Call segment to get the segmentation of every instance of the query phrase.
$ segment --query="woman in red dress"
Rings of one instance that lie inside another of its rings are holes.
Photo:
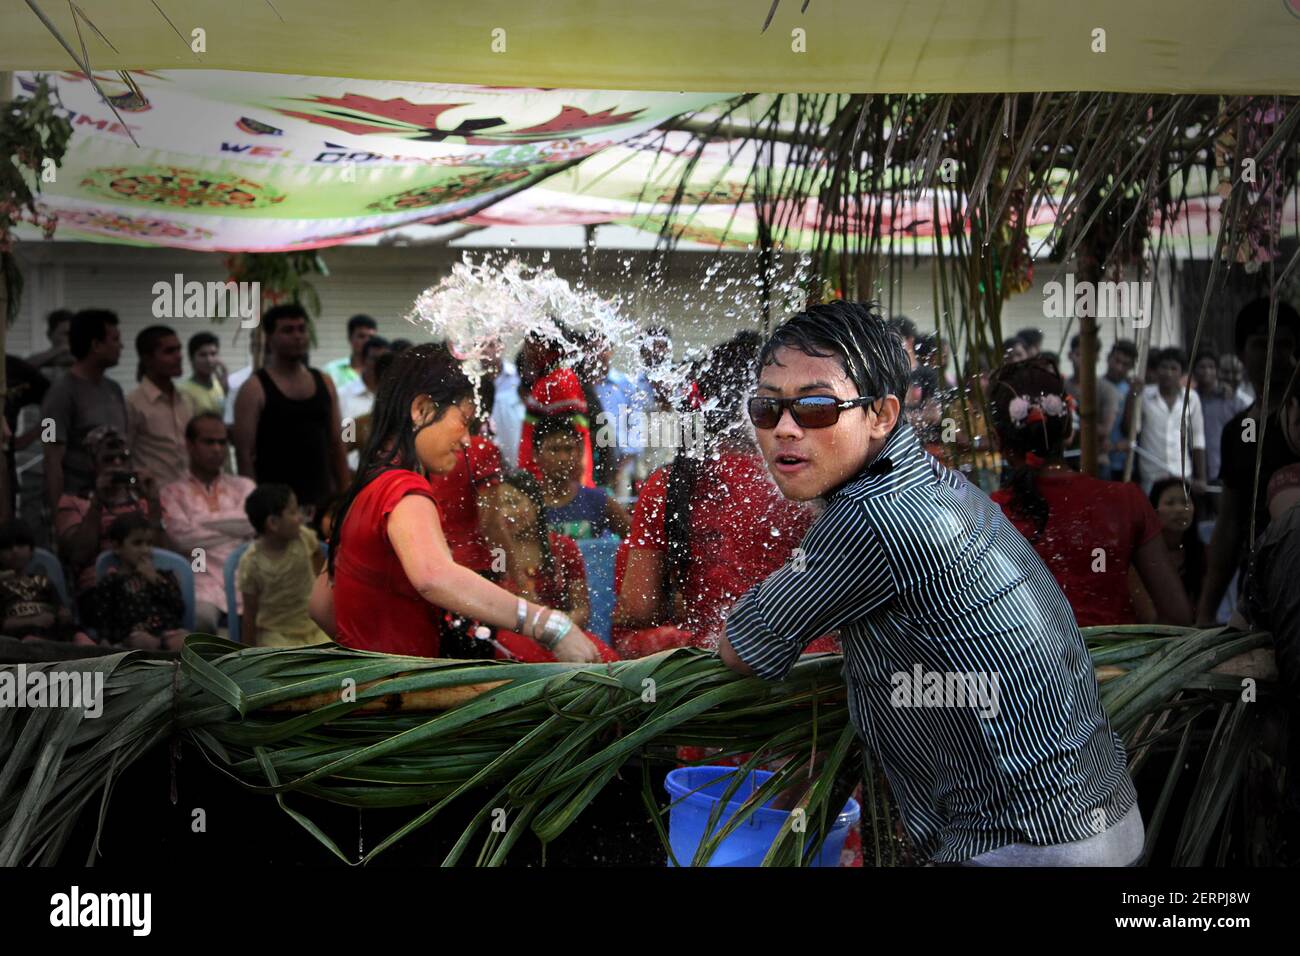
[[[448,472],[456,465],[459,450],[468,446],[475,409],[471,384],[446,348],[428,343],[400,352],[382,379],[373,414],[373,431],[352,485],[339,506],[333,529],[328,567],[316,584],[312,601],[312,617],[342,645],[358,649],[435,658],[440,652],[440,618],[446,611],[526,635],[562,661],[595,662],[602,658],[595,645],[561,612],[519,598],[452,560],[426,474]]]
[[[755,446],[740,407],[748,388],[761,340],[755,333],[742,333],[714,348],[697,373],[696,390],[708,448],[680,449],[672,465],[653,472],[643,487],[634,511],[624,567],[616,569],[618,593],[613,632],[616,648],[626,657],[645,656],[670,647],[693,646],[714,649],[728,610],[744,592],[790,560],[813,518],[805,506],[785,499],[771,480],[763,458]],[[823,638],[810,645],[809,652],[834,649],[833,641]]]
[[[1071,403],[1056,365],[1049,358],[1037,357],[999,367],[990,381],[991,412],[999,446],[1012,467],[1011,480],[990,495],[1038,553],[1068,599],[1080,626],[1138,623],[1129,585],[1129,568],[1134,567],[1156,605],[1157,619],[1165,624],[1191,625],[1192,611],[1181,584],[1166,555],[1159,519],[1138,485],[1103,480],[1071,470],[1064,462],[1063,451],[1072,433]]]

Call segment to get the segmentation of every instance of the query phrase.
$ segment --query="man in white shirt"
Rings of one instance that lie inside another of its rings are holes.
[[[1156,384],[1145,387],[1142,393],[1142,423],[1138,439],[1143,487],[1148,492],[1156,481],[1166,477],[1187,477],[1195,493],[1204,493],[1206,478],[1206,458],[1203,414],[1199,397],[1194,389],[1188,393],[1182,380],[1187,371],[1186,355],[1178,348],[1168,348],[1155,355]],[[1183,441],[1182,431],[1185,407],[1187,414],[1187,442]]]

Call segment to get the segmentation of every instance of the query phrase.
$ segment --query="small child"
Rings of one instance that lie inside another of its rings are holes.
[[[143,514],[133,512],[116,517],[108,529],[109,542],[120,563],[95,585],[92,599],[101,642],[139,649],[158,650],[178,650],[187,633],[181,628],[185,602],[174,572],[155,568],[152,556],[154,528]]]
[[[245,511],[258,536],[240,559],[237,571],[237,583],[243,598],[243,612],[241,622],[242,642],[249,645],[296,647],[329,642],[330,638],[313,622],[308,613],[308,605],[315,578],[324,564],[317,535],[304,525],[296,497],[288,485],[266,484],[256,488],[245,501]]]
[[[0,631],[3,635],[31,640],[71,640],[79,644],[94,644],[93,640],[75,628],[70,610],[62,605],[56,588],[45,574],[28,575],[26,571],[34,552],[34,536],[22,520],[12,520],[0,526]]]

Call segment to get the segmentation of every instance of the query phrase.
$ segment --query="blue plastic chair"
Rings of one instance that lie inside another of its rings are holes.
[[[223,579],[228,611],[227,616],[228,637],[230,641],[240,643],[241,617],[237,610],[238,606],[237,571],[239,561],[247,550],[251,542],[245,542],[237,547],[226,559],[223,569]]]
[[[193,572],[188,561],[180,555],[157,547],[151,549],[154,566],[160,570],[170,570],[177,576],[184,603],[182,626],[186,631],[193,631],[195,626],[195,585]],[[120,561],[114,551],[108,550],[101,553],[95,561],[95,579],[98,583],[107,573],[109,569],[120,566]]]
[[[24,572],[28,575],[43,574],[48,578],[58,594],[62,606],[71,609],[73,608],[67,588],[63,567],[57,556],[49,550],[37,547],[33,549],[33,556]]]
[[[241,615],[236,611],[238,604],[237,571],[240,560],[252,542],[243,542],[227,559],[223,568],[223,579],[227,605],[228,638],[233,642],[241,643]],[[328,543],[321,541],[321,550],[325,558],[328,559]]]
[[[599,538],[583,539],[576,541],[585,562],[590,609],[587,630],[601,638],[608,645],[611,640],[612,617],[616,598],[614,589],[615,577],[615,558],[621,539],[616,536],[604,536]]]

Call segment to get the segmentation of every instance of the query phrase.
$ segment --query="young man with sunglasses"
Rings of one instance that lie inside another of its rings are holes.
[[[832,302],[797,315],[775,330],[760,355],[757,387],[748,407],[767,466],[783,495],[799,501],[822,499],[826,504],[789,563],[743,596],[730,612],[719,650],[726,665],[744,674],[780,680],[809,641],[832,630],[841,635],[851,719],[885,770],[917,852],[934,863],[974,865],[1130,865],[1142,855],[1143,828],[1122,745],[1101,707],[1090,659],[1069,604],[1034,550],[980,490],[929,456],[899,413],[910,370],[904,350],[875,311],[858,303]]]

